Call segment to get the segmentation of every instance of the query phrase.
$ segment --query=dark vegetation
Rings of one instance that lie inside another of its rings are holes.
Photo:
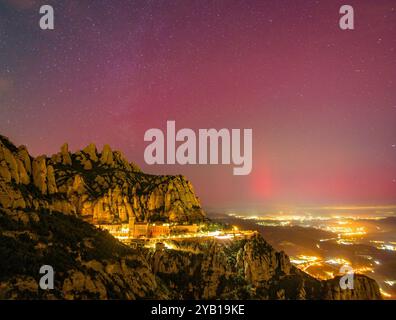
[[[39,213],[39,220],[32,219],[26,224],[19,220],[9,218],[2,208],[0,208],[0,262],[0,280],[19,275],[31,276],[37,278],[39,268],[45,264],[50,264],[59,274],[71,269],[81,269],[81,261],[114,259],[129,253],[133,250],[116,240],[108,233],[100,230],[76,217],[43,210]]]

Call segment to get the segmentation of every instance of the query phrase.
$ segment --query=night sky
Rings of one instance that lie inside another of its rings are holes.
[[[16,144],[26,144],[33,155],[56,153],[65,141],[73,152],[94,141],[100,150],[104,142],[121,151],[145,171],[158,174],[184,174],[191,180],[205,207],[250,207],[272,204],[282,205],[321,204],[388,204],[396,201],[396,0],[322,1],[301,0],[245,1],[192,1],[186,0],[94,1],[0,0],[0,134],[7,136]],[[253,172],[247,176],[232,176],[232,166],[147,166],[142,155],[147,144],[143,139],[145,131],[151,128],[160,128],[165,131],[167,120],[175,120],[177,128],[242,128],[253,128]],[[355,10],[355,31],[343,31],[338,27],[339,9],[342,4],[351,4]],[[55,31],[44,31],[39,28],[39,6],[50,3],[55,8]]]

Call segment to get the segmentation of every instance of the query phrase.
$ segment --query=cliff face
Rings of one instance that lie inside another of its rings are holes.
[[[12,209],[33,209],[46,208],[64,213],[81,215],[87,221],[97,223],[129,222],[129,218],[133,217],[138,221],[169,221],[173,222],[198,221],[204,219],[204,213],[196,196],[191,183],[182,176],[158,176],[145,174],[135,165],[127,161],[120,152],[111,150],[106,144],[100,154],[93,143],[81,151],[73,154],[69,152],[67,144],[63,145],[60,152],[50,157],[42,156],[35,158],[31,157],[25,147],[16,147],[4,137],[0,136],[0,203],[2,207]]]
[[[379,289],[375,281],[364,276],[355,276],[355,290],[340,290],[337,279],[321,282],[293,267],[285,254],[277,252],[259,235],[239,240],[187,240],[169,243],[172,249],[160,250],[139,248],[135,249],[126,246],[116,240],[106,232],[102,231],[74,216],[43,210],[38,212],[22,210],[12,210],[0,208],[0,260],[8,262],[0,264],[0,299],[331,299],[381,299]],[[54,290],[40,290],[39,285],[40,275],[38,271],[42,265],[51,265],[55,272]]]
[[[177,250],[170,250],[150,252],[148,256],[153,271],[156,275],[167,287],[172,289],[170,296],[175,299],[293,299],[302,300],[306,299],[347,300],[352,299],[361,300],[381,299],[379,288],[375,281],[367,277],[360,275],[355,276],[355,290],[341,290],[338,279],[327,281],[320,281],[292,266],[288,257],[282,252],[276,252],[260,235],[256,234],[252,237],[240,240],[228,240],[192,241],[173,242],[171,246]]]
[[[167,243],[172,249],[160,250],[142,248],[134,249],[121,244],[106,232],[98,230],[88,222],[127,222],[131,217],[147,221],[199,221],[204,219],[204,214],[189,182],[182,176],[155,176],[144,174],[133,164],[128,163],[119,152],[114,152],[106,145],[99,154],[93,144],[72,155],[65,144],[59,153],[49,158],[44,156],[32,158],[24,147],[16,147],[6,139],[0,136],[0,260],[7,263],[0,263],[0,299],[189,299],[380,299],[381,295],[375,281],[364,276],[355,276],[355,290],[341,290],[336,279],[320,282],[292,266],[287,256],[282,252],[277,252],[258,234],[242,239],[193,239]],[[40,266],[50,264],[55,270],[55,290],[42,290],[38,287]]]
[[[0,259],[4,262],[0,264],[0,299],[138,299],[142,298],[159,299],[166,299],[167,295],[158,282],[141,250],[129,248],[119,242],[107,233],[102,231],[74,216],[42,210],[38,212],[17,210],[11,210],[0,208]],[[40,269],[44,265],[51,265],[55,273],[54,290],[43,290],[39,289]]]
[[[377,299],[381,299],[381,295],[379,287],[377,283],[373,280],[365,276],[361,275],[355,275],[354,280],[354,290],[342,290],[339,284],[340,276],[323,282],[323,299],[330,300],[354,300]]]
[[[171,243],[175,250],[156,251],[149,254],[149,260],[153,268],[153,272],[169,287],[174,289],[174,298],[205,299],[266,299],[273,298],[273,294],[270,290],[273,283],[291,274],[293,269],[287,256],[272,249],[261,236],[256,235],[251,238],[240,240],[194,240]],[[294,298],[290,294],[287,298]]]

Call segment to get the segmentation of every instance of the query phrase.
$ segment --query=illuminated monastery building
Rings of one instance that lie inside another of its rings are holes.
[[[95,225],[100,228],[109,231],[109,233],[120,240],[125,240],[133,238],[153,238],[164,237],[168,236],[172,233],[179,234],[192,233],[196,233],[198,230],[198,225],[195,224],[191,225],[180,225],[160,224],[141,222],[135,222],[135,218],[131,218],[129,223],[110,224],[106,224],[96,223]]]

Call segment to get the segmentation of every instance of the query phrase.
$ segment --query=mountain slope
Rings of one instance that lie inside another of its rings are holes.
[[[355,290],[341,290],[337,279],[322,281],[313,278],[291,265],[288,257],[282,252],[276,252],[258,233],[241,239],[191,239],[169,243],[172,249],[161,250],[145,248],[133,248],[123,245],[106,232],[97,229],[91,224],[99,221],[108,223],[128,221],[131,217],[141,221],[172,221],[183,222],[202,221],[206,219],[190,184],[183,176],[156,176],[144,174],[133,164],[128,163],[119,152],[113,152],[106,145],[100,154],[93,144],[72,155],[65,144],[59,153],[49,158],[44,156],[32,158],[24,147],[16,147],[7,139],[0,136],[0,261],[5,262],[0,265],[0,299],[381,299],[379,288],[375,281],[365,276],[355,275]],[[42,265],[51,265],[55,271],[55,288],[51,290],[42,290],[38,288],[39,270]]]
[[[63,145],[60,152],[51,157],[41,156],[34,158],[30,156],[26,148],[22,146],[17,148],[6,138],[0,135],[0,203],[3,207],[12,209],[37,208],[47,208],[65,213],[81,215],[86,221],[103,223],[126,222],[132,217],[139,221],[161,221],[182,222],[203,221],[204,213],[196,196],[191,183],[182,176],[156,176],[143,173],[136,165],[129,163],[118,150],[114,152],[106,144],[101,153],[97,152],[95,145],[91,144],[83,150],[73,154],[69,152],[67,144]]]
[[[74,216],[42,210],[38,212],[15,210],[11,210],[0,208],[0,258],[4,263],[0,263],[0,299],[130,299],[149,298],[162,299],[168,296],[159,286],[158,282],[141,250],[134,250],[120,243],[106,232],[102,231]],[[41,290],[38,285],[40,277],[39,270],[42,265],[51,265],[55,272],[55,278],[54,290]]]
[[[12,210],[0,208],[0,260],[7,262],[0,264],[0,299],[331,299],[381,299],[378,286],[374,280],[360,275],[355,276],[355,290],[341,290],[336,279],[328,281],[318,281],[291,265],[288,257],[283,252],[277,252],[258,234],[246,239],[224,241],[215,239],[204,241],[186,240],[172,243],[173,249],[161,250],[141,248],[133,249],[119,242],[106,232],[98,229],[77,217],[43,209],[38,212],[23,210]],[[41,290],[38,285],[40,277],[39,270],[42,265],[51,265],[55,272],[55,284],[53,290]]]

